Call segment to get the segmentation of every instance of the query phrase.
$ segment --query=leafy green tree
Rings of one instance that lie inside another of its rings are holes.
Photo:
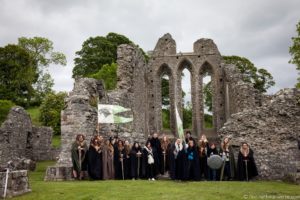
[[[105,37],[101,36],[91,37],[84,42],[81,50],[76,52],[77,57],[74,59],[75,63],[75,67],[73,69],[73,78],[78,77],[86,77],[92,74],[96,73],[101,69],[104,64],[110,64],[117,61],[117,49],[118,45],[123,44],[133,44],[128,38],[122,35],[114,33],[110,33]]]
[[[0,100],[0,127],[1,125],[5,120],[11,108],[12,106],[13,108],[14,104],[12,101],[6,100]]]
[[[32,58],[30,54],[21,47],[17,45],[8,45],[4,47],[0,47],[0,99],[10,100],[19,105],[23,106],[27,106],[33,94],[33,90],[32,85],[34,83],[35,75],[35,71]]]
[[[131,44],[137,46],[142,52],[146,60],[148,59],[146,53],[125,36],[120,34],[114,33],[109,33],[106,37],[101,36],[91,37],[86,40],[83,44],[81,50],[76,52],[76,58],[74,59],[75,65],[73,69],[73,78],[80,77],[88,77],[91,75],[96,73],[106,64],[116,63],[117,59],[117,47],[122,44]]]
[[[59,134],[61,133],[60,129],[61,123],[61,111],[64,107],[64,100],[67,94],[63,92],[55,93],[52,92],[47,94],[45,98],[44,98],[40,107],[40,121],[41,121],[43,125],[52,127],[54,131],[55,134]]]
[[[96,73],[89,76],[90,78],[94,78],[99,80],[103,80],[105,85],[105,89],[108,90],[112,90],[116,88],[117,82],[117,64],[115,63],[111,63],[113,64],[104,64],[102,68]]]
[[[46,38],[40,37],[36,37],[30,38],[22,37],[18,39],[18,45],[26,50],[31,56],[33,58],[36,75],[35,74],[34,87],[36,93],[35,97],[35,101],[40,104],[42,100],[46,95],[47,93],[51,92],[54,82],[48,71],[49,65],[53,64],[65,66],[67,62],[64,54],[60,52],[54,51],[53,42]]]
[[[288,62],[296,65],[296,68],[299,72],[300,74],[300,20],[296,26],[297,36],[291,38],[293,43],[291,47],[289,49],[289,53],[290,53],[292,57],[293,58]],[[300,75],[297,80],[299,81],[296,83],[296,87],[299,88],[300,88]]]
[[[223,58],[227,64],[232,64],[236,66],[244,76],[244,81],[247,82],[252,83],[256,89],[257,89],[261,92],[266,92],[268,88],[269,88],[274,85],[275,85],[275,81],[273,80],[273,76],[266,70],[262,68],[258,69],[253,63],[246,58],[237,56],[223,56]]]

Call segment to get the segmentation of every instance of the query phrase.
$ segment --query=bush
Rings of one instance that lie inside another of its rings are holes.
[[[15,105],[12,101],[8,100],[0,100],[0,125],[4,122],[11,108]]]
[[[96,73],[89,76],[90,78],[94,78],[99,80],[103,80],[105,87],[106,90],[112,90],[116,88],[117,82],[117,64],[115,63],[113,63],[109,65],[107,64],[103,65],[103,67]]]
[[[60,92],[56,94],[54,93],[49,93],[44,99],[40,107],[40,120],[44,126],[49,126],[53,128],[55,134],[59,135],[61,132],[61,128],[60,130],[61,124],[61,111],[64,107],[64,100],[67,94],[63,92]]]

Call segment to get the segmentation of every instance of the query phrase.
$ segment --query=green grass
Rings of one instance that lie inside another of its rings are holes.
[[[52,147],[57,148],[59,148],[61,144],[61,136],[59,135],[53,135],[52,140]]]
[[[26,110],[30,116],[33,124],[37,126],[42,126],[42,124],[39,119],[40,115],[40,111],[39,107],[31,107]]]
[[[27,199],[38,200],[43,200],[82,199],[86,200],[99,199],[142,199],[144,200],[151,199],[155,200],[168,199],[176,200],[195,199],[199,200],[204,199],[228,199],[232,200],[243,199],[271,199],[278,198],[283,195],[290,197],[292,196],[300,198],[300,193],[299,186],[280,182],[257,181],[255,182],[186,182],[164,181],[149,181],[145,180],[131,181],[133,180],[119,181],[115,180],[111,181],[75,181],[53,182],[44,182],[43,179],[46,167],[55,163],[47,161],[38,163],[36,171],[29,173],[32,192],[12,199],[21,200]]]

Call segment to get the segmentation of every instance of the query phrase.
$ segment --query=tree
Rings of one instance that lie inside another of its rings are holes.
[[[33,94],[33,90],[32,85],[35,79],[35,71],[32,56],[21,47],[17,45],[8,45],[4,47],[0,47],[0,99],[10,100],[19,105],[23,106],[27,106]]]
[[[289,48],[289,52],[293,58],[288,62],[296,65],[296,69],[300,72],[300,20],[296,26],[297,36],[291,38],[293,43],[291,47]],[[297,78],[298,82],[296,83],[296,87],[299,88],[300,88],[300,76]]]
[[[117,49],[118,45],[123,44],[134,44],[128,38],[122,35],[114,33],[110,33],[105,37],[101,36],[91,37],[83,43],[81,50],[76,52],[77,57],[74,59],[75,63],[75,67],[73,69],[73,78],[78,77],[86,77],[92,74],[96,73],[101,69],[104,64],[110,64],[117,61]]]
[[[52,127],[54,131],[55,134],[60,134],[61,118],[61,111],[64,107],[64,100],[67,95],[67,94],[63,92],[55,93],[52,92],[47,94],[45,98],[44,98],[40,107],[40,121],[41,121],[43,125]]]
[[[40,37],[36,37],[30,38],[22,37],[18,39],[18,45],[26,50],[31,56],[33,58],[36,76],[35,74],[34,86],[36,95],[35,101],[40,104],[42,100],[46,95],[47,93],[51,92],[54,82],[49,72],[48,71],[48,67],[52,64],[61,65],[65,66],[67,61],[65,56],[63,53],[54,51],[53,42],[46,38]]]
[[[76,52],[76,58],[74,59],[75,65],[73,69],[73,78],[80,77],[88,77],[91,75],[96,73],[106,64],[116,63],[117,59],[117,47],[122,44],[129,44],[134,45],[139,48],[142,52],[146,61],[147,61],[148,57],[145,52],[125,36],[120,34],[114,33],[109,33],[106,37],[101,36],[91,37],[86,40],[83,44],[81,50]]]
[[[227,64],[232,64],[236,66],[240,71],[243,75],[243,81],[248,82],[253,84],[254,88],[258,89],[261,92],[266,92],[268,88],[269,88],[274,85],[275,85],[275,81],[273,80],[273,76],[266,70],[262,68],[263,69],[258,69],[253,63],[246,58],[237,56],[223,56],[223,58]]]
[[[94,78],[99,80],[103,80],[104,81],[105,89],[108,90],[112,90],[116,88],[117,82],[117,64],[115,63],[111,63],[113,64],[104,64],[102,68],[96,73],[89,76],[90,78]]]
[[[1,125],[5,120],[11,108],[12,106],[13,108],[14,104],[12,101],[8,100],[0,100],[0,127]]]

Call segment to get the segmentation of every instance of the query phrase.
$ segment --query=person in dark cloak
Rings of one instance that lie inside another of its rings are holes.
[[[141,159],[142,154],[141,152],[141,148],[138,142],[134,142],[134,143],[131,149],[130,154],[130,166],[131,164],[130,172],[131,178],[134,180],[140,178],[141,174],[142,158]]]
[[[84,176],[84,175],[87,170],[87,156],[88,147],[85,141],[85,137],[83,134],[79,134],[76,136],[76,140],[72,145],[71,150],[71,154],[73,169],[73,177],[80,180],[85,177]]]
[[[116,161],[115,172],[115,178],[120,180],[123,179],[123,174],[124,172],[124,179],[125,177],[125,169],[124,171],[125,166],[125,162],[126,156],[125,152],[124,143],[122,140],[118,140],[117,151],[117,153],[116,153],[118,157]],[[122,171],[122,161],[123,162],[123,173]]]
[[[185,143],[188,144],[189,140],[193,140],[195,145],[196,143],[196,142],[194,138],[192,136],[191,131],[186,131],[185,136]]]
[[[205,135],[202,135],[199,141],[198,146],[199,161],[200,167],[200,179],[204,178],[204,180],[207,180],[208,178],[208,173],[207,156],[207,152],[209,147],[208,142],[208,141]]]
[[[160,158],[162,154],[161,143],[158,137],[158,133],[154,133],[153,136],[150,141],[153,154],[155,162],[154,161],[155,169],[155,176],[157,176],[160,172],[161,165],[160,160]]]
[[[212,142],[209,147],[207,153],[207,158],[211,157],[209,156],[218,155],[219,157],[219,153],[214,142]],[[217,176],[218,174],[218,170],[214,169],[211,169],[209,166],[208,168],[208,176],[209,180],[214,181],[216,181],[218,176]]]
[[[200,178],[200,173],[199,175],[200,170],[199,165],[199,158],[197,149],[195,145],[194,140],[189,140],[188,145],[188,147],[186,151],[187,157],[187,179],[190,180],[198,181]]]
[[[252,150],[246,142],[243,142],[238,155],[237,172],[237,179],[241,181],[247,181],[253,178],[258,175],[258,173],[257,169],[253,155],[254,154]]]
[[[170,160],[170,178],[173,180],[185,180],[187,176],[187,168],[186,163],[187,165],[186,154],[185,149],[181,139],[178,138],[175,142],[171,147]]]
[[[102,153],[103,157],[103,179],[106,180],[110,180],[115,178],[114,163],[114,148],[110,141],[111,140],[106,140],[105,142],[105,146],[104,144]]]
[[[147,141],[143,149],[143,159],[145,163],[146,167],[145,166],[146,170],[145,177],[149,179],[147,180],[155,180],[155,161],[153,153],[153,148],[152,150],[151,142],[149,141]]]
[[[126,179],[130,179],[131,177],[131,168],[130,170],[131,166],[130,155],[131,148],[130,144],[128,140],[125,140],[124,145],[125,154],[124,155],[124,178]]]
[[[223,167],[221,169],[221,175],[220,179],[231,180],[233,180],[235,177],[236,171],[234,153],[232,146],[230,145],[230,141],[228,137],[225,137],[222,143],[221,144],[220,154],[222,157],[222,158],[224,161]]]
[[[171,144],[167,136],[165,134],[162,138],[161,143],[162,154],[160,156],[160,164],[161,162],[160,168],[160,172],[161,174],[165,174],[165,172],[169,171],[169,164],[171,148]]]
[[[103,145],[100,137],[96,136],[95,135],[92,139],[89,149],[88,154],[88,169],[89,177],[93,180],[99,180],[103,179],[103,172],[102,153],[102,147]]]

